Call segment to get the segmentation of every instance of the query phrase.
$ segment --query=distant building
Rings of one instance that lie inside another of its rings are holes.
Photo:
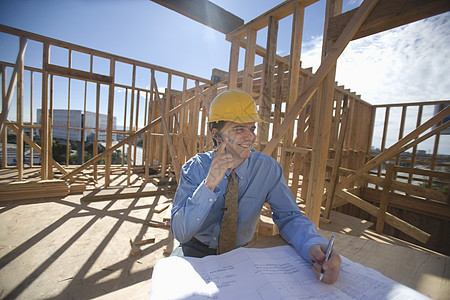
[[[61,109],[53,109],[53,125],[61,125],[65,127],[54,126],[52,133],[54,139],[67,140],[67,127],[68,119],[70,116],[70,122],[69,127],[74,128],[82,128],[83,124],[83,118],[85,118],[85,132],[84,141],[93,141],[93,134],[95,133],[96,121],[96,113],[91,112],[87,112],[84,115],[82,110],[70,110],[69,115],[67,110]],[[98,139],[101,143],[106,141],[107,115],[103,114],[99,114],[99,134]],[[82,141],[82,130],[78,129],[69,129],[69,141]],[[37,123],[41,124],[41,109],[37,109]],[[113,130],[116,130],[116,117],[113,117]],[[116,141],[116,134],[112,133],[112,140]]]

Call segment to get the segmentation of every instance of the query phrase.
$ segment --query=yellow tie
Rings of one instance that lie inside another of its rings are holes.
[[[224,211],[219,238],[219,241],[217,253],[221,254],[235,249],[236,239],[237,226],[238,208],[238,184],[236,176],[235,171],[233,170],[229,179],[228,184],[226,190],[225,198]]]

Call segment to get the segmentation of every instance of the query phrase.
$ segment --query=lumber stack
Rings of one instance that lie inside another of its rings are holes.
[[[16,182],[5,184],[0,184],[0,201],[22,200],[29,199],[37,199],[59,197],[66,197],[69,193],[69,187],[64,180],[43,180],[42,181],[32,182]]]

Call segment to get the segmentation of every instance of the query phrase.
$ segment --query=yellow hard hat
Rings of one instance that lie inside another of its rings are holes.
[[[259,118],[255,102],[251,96],[245,92],[238,90],[226,90],[215,97],[211,104],[209,112],[209,122],[226,121],[230,121],[238,123],[261,122],[267,122]]]

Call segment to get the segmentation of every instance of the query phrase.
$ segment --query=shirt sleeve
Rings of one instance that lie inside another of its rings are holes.
[[[179,185],[174,198],[171,216],[171,228],[173,236],[181,243],[188,242],[200,229],[218,195],[220,191],[217,187],[213,193],[205,184],[205,179],[206,175],[202,174],[201,169],[195,160],[191,160],[184,165],[181,172]]]
[[[309,248],[316,244],[327,244],[327,240],[316,232],[316,227],[309,218],[303,215],[298,206],[292,193],[288,187],[283,175],[281,167],[277,162],[276,165],[276,174],[274,182],[274,185],[268,194],[266,201],[270,204],[272,212],[272,216],[275,223],[278,227],[281,235],[286,241],[294,247],[297,251],[306,261],[310,262],[312,260],[309,256]]]

